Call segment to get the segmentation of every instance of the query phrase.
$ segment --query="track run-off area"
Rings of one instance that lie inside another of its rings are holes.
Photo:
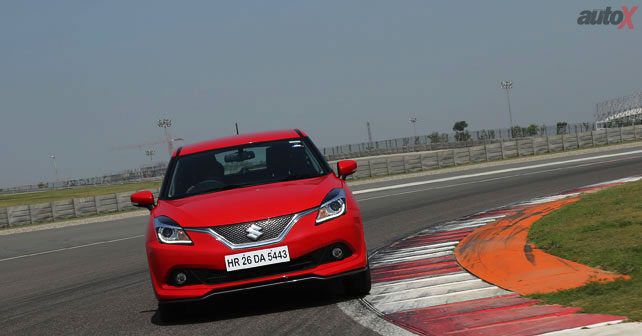
[[[328,296],[313,286],[301,286],[222,296],[195,311],[194,318],[172,325],[161,325],[156,317],[156,301],[149,283],[143,239],[147,218],[141,216],[130,218],[0,236],[0,268],[2,275],[0,290],[0,335],[133,334],[187,335],[196,334],[272,335],[283,334],[318,335],[336,334],[367,335],[404,332],[373,313],[369,314],[357,300],[348,301],[340,296]],[[368,247],[373,252],[420,231],[439,227],[456,219],[521,201],[553,195],[580,187],[642,174],[642,150],[637,147],[552,158],[539,157],[527,162],[509,162],[491,167],[472,166],[465,170],[410,177],[397,176],[386,180],[355,184],[352,188],[361,206]],[[472,286],[478,282],[464,274],[458,276]],[[485,289],[507,295],[506,299],[517,300],[498,288]]]
[[[373,277],[373,289],[362,301],[387,320],[399,326],[423,335],[484,336],[506,335],[523,336],[562,332],[593,332],[615,331],[623,335],[636,335],[622,329],[637,328],[642,332],[642,325],[619,324],[628,319],[624,316],[580,313],[582,309],[555,305],[545,305],[536,300],[519,296],[537,293],[544,293],[579,287],[590,281],[607,282],[630,277],[596,269],[551,255],[526,242],[530,226],[541,217],[564,206],[579,200],[582,195],[631,182],[639,181],[642,177],[631,177],[570,190],[560,194],[515,203],[428,228],[373,253],[370,258]]]

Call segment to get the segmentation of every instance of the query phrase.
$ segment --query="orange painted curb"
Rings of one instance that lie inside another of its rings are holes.
[[[459,243],[455,251],[456,258],[460,265],[478,277],[497,286],[525,295],[537,293],[546,293],[579,287],[591,282],[607,282],[619,279],[627,279],[631,277],[593,268],[548,254],[527,242],[528,233],[533,223],[545,215],[563,206],[578,201],[579,197],[569,198],[521,208],[504,219],[480,228],[474,231]]]

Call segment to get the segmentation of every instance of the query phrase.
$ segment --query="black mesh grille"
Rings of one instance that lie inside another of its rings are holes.
[[[230,242],[234,244],[243,244],[263,241],[277,238],[284,230],[294,215],[287,215],[278,217],[251,222],[212,227],[211,229]],[[248,235],[248,228],[254,225],[261,228],[258,231],[262,233],[257,239],[251,239]]]

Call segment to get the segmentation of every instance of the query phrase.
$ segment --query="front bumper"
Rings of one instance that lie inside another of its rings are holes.
[[[158,300],[163,303],[179,303],[202,302],[210,299],[215,296],[265,288],[280,286],[284,286],[292,284],[296,284],[333,281],[340,279],[358,275],[364,272],[369,272],[369,266],[362,269],[358,269],[330,276],[307,275],[298,277],[284,277],[284,278],[272,281],[268,281],[247,285],[227,288],[220,290],[214,290],[202,296],[193,298],[174,299],[168,300]]]
[[[292,228],[283,241],[270,245],[240,250],[233,250],[207,233],[188,231],[194,245],[167,245],[158,242],[150,224],[146,247],[152,282],[155,293],[159,301],[195,301],[202,300],[217,294],[311,280],[326,280],[363,271],[367,266],[367,256],[360,214],[357,210],[319,225],[315,225],[316,211],[301,218]],[[345,246],[352,252],[345,259],[328,262],[311,264],[307,267],[291,270],[285,269],[281,272],[263,272],[271,266],[258,267],[255,274],[239,277],[234,273],[241,271],[225,272],[225,256],[227,255],[281,246],[288,246],[291,260],[302,260],[318,251],[337,244]],[[228,273],[233,276],[215,281],[199,281],[190,285],[177,286],[171,283],[170,276],[176,269],[207,270],[220,274]]]

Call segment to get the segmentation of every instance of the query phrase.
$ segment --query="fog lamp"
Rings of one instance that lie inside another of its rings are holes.
[[[181,285],[185,284],[187,280],[187,275],[184,273],[180,272],[175,275],[175,281],[177,285]]]
[[[334,247],[332,250],[332,255],[335,259],[339,260],[343,258],[344,253],[342,249],[339,247]]]

